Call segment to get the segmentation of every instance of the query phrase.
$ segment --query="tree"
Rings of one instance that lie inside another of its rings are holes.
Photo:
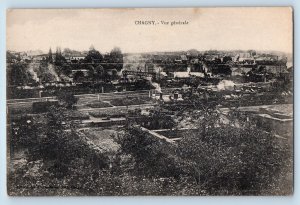
[[[62,73],[67,76],[70,76],[72,72],[72,69],[70,65],[64,64],[62,67],[61,73]]]
[[[118,72],[119,71],[123,68],[123,55],[120,48],[116,47],[112,49],[110,53],[110,60],[109,62],[114,64],[115,70],[116,68]]]
[[[92,46],[88,52],[87,56],[85,57],[85,61],[88,63],[99,63],[103,60],[103,56],[102,55],[99,51],[95,50],[96,49]]]
[[[81,55],[81,52],[80,51],[72,50],[69,48],[64,48],[63,53],[65,56],[69,56],[70,57],[76,55]]]
[[[255,56],[256,55],[256,51],[254,50],[249,50],[246,52],[250,53],[251,56]]]
[[[62,64],[66,62],[66,60],[63,56],[61,52],[61,48],[59,47],[57,47],[55,55],[55,65],[61,66]]]
[[[24,85],[30,82],[34,82],[34,79],[33,79],[31,74],[28,71],[28,64],[18,62],[18,63],[9,64],[7,67],[7,80],[9,85]]]
[[[197,50],[195,49],[191,49],[187,51],[188,54],[189,52],[190,56],[195,57],[199,57],[197,56],[201,53]]]
[[[39,76],[39,80],[40,78],[42,82],[50,82],[55,80],[54,76],[50,73],[46,72],[47,73],[43,73]]]
[[[115,69],[114,69],[110,72],[112,72],[112,79],[117,79],[118,77],[118,71]]]
[[[220,57],[216,57],[213,62],[216,64],[222,64],[222,59]]]
[[[87,69],[88,71],[88,77],[93,81],[94,81],[95,75],[94,71],[94,67],[92,65],[88,65]]]
[[[223,59],[223,63],[227,63],[232,61],[232,58],[229,56],[224,56]]]
[[[64,91],[59,91],[57,94],[57,98],[59,102],[60,105],[68,109],[73,108],[73,106],[77,103],[78,99],[79,98],[75,97],[73,93]]]
[[[53,59],[51,47],[49,50],[48,57],[48,61],[49,63],[53,63]]]
[[[105,76],[105,72],[104,68],[100,65],[99,65],[95,67],[94,70],[94,74],[95,78],[97,81],[102,80],[103,80]]]
[[[81,71],[77,71],[73,76],[73,80],[76,82],[80,82],[84,81],[85,77],[84,78],[84,73]]]

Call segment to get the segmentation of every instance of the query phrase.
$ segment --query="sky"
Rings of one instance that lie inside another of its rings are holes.
[[[148,9],[15,9],[7,10],[7,40],[6,45],[8,50],[20,51],[37,50],[48,52],[50,46],[53,51],[57,47],[79,50],[88,50],[91,45],[101,52],[108,52],[115,47],[119,47],[123,52],[128,53],[160,51],[179,51],[192,49],[203,50],[235,50],[239,49],[244,50],[252,49],[257,50],[268,50],[292,53],[293,37],[292,9],[288,7],[264,7],[232,8],[224,8]],[[142,21],[155,21],[155,25],[136,25]],[[188,24],[171,26],[172,21],[188,22]],[[164,26],[161,21],[170,22]]]

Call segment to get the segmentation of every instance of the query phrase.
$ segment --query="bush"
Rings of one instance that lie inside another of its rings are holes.
[[[73,120],[85,120],[89,119],[89,115],[87,114],[82,113],[76,110],[65,110],[63,114],[67,116],[68,119]]]
[[[151,99],[147,97],[142,97],[144,98],[138,97],[126,97],[128,98],[123,98],[113,99],[110,101],[112,105],[117,106],[125,106],[134,105],[145,104],[149,103],[149,102]]]
[[[99,108],[112,107],[109,103],[101,101],[93,101],[95,102],[91,102],[88,104],[86,105],[92,108]]]
[[[127,154],[131,155],[135,160],[134,169],[130,172],[136,175],[147,177],[178,177],[182,173],[180,169],[176,164],[178,159],[174,154],[174,149],[173,145],[166,144],[166,143],[152,137],[137,129],[131,129],[123,135],[117,136],[116,141],[120,144],[121,148],[121,153]]]
[[[201,186],[214,195],[216,190],[221,192],[221,194],[239,194],[243,195],[270,194],[285,194],[286,187],[281,187],[277,193],[273,193],[281,185],[276,182],[279,178],[287,176],[287,172],[291,172],[291,149],[287,143],[279,143],[278,139],[272,135],[254,127],[242,128],[237,128],[229,126],[224,127],[210,129],[204,134],[200,132],[184,137],[180,142],[178,148],[178,154],[184,161],[184,167],[188,170],[190,176],[194,176],[197,181]]]
[[[48,112],[49,108],[52,106],[58,106],[58,101],[44,101],[40,102],[33,102],[32,107],[33,113],[43,113]]]
[[[57,98],[59,102],[60,105],[69,109],[69,108],[73,108],[73,104],[74,105],[77,103],[78,99],[79,98],[75,97],[73,93],[65,91],[61,91],[57,92]]]

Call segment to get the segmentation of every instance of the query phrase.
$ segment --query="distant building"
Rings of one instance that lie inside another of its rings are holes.
[[[46,59],[47,58],[47,54],[43,54],[41,55],[37,55],[32,57],[33,60],[37,61],[41,61]]]
[[[232,71],[231,75],[234,76],[242,76],[242,69],[237,67],[232,67],[231,70]]]
[[[234,76],[242,76],[243,74],[247,74],[248,72],[252,70],[252,68],[248,67],[232,67],[231,70],[232,71],[231,75]]]
[[[243,67],[245,66],[241,67],[243,73],[247,73],[251,71],[252,69],[252,67]]]
[[[278,65],[266,65],[265,68],[268,73],[278,74],[281,73],[285,72],[287,68],[286,66]]]
[[[32,58],[26,55],[22,56],[21,57],[21,62],[26,62],[27,63],[31,62]]]
[[[181,58],[182,62],[187,62],[188,60],[187,56],[185,55],[181,55]]]
[[[237,53],[237,55],[233,57],[233,61],[236,62],[240,61],[239,60],[239,55]]]
[[[204,78],[205,76],[203,72],[190,72],[190,76],[194,76]]]
[[[167,78],[168,76],[166,72],[161,72],[156,74],[159,75],[157,77],[161,79],[163,78]]]
[[[189,67],[187,67],[187,71],[178,72],[174,72],[174,78],[188,78],[192,76],[200,77],[204,77],[204,73],[202,72],[191,72],[191,68]]]
[[[154,73],[155,71],[154,65],[153,64],[145,63],[145,72]],[[162,70],[163,69],[159,67],[158,69]]]
[[[236,62],[237,62],[241,64],[254,64],[255,62],[255,60],[251,53],[245,52],[247,53],[240,53],[233,57],[233,61]]]
[[[238,61],[239,63],[248,64],[254,64],[255,63],[255,59],[251,57],[249,58],[242,58],[240,56]]]
[[[79,70],[74,70],[70,71],[73,73],[71,73],[73,77],[75,74],[75,73],[80,72],[82,72],[85,78],[86,77],[89,75],[89,70],[85,69],[77,69]]]
[[[94,64],[101,63],[101,60],[99,59],[92,58],[92,63]]]
[[[65,56],[66,62],[69,63],[76,63],[80,62],[80,61],[85,59],[86,56],[82,55],[75,55],[71,56]]]
[[[190,76],[190,72],[185,71],[183,72],[174,72],[174,78],[189,78]]]
[[[181,55],[180,58],[176,58],[174,61],[174,62],[179,63],[185,63],[189,60],[188,59],[186,55]]]
[[[243,52],[245,53],[239,53],[239,58],[252,58],[254,57],[250,54],[252,53],[247,52]]]
[[[192,58],[190,62],[193,64],[195,64],[199,63],[199,59],[195,58],[193,60]]]

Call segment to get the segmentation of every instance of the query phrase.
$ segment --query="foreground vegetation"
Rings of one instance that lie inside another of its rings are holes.
[[[77,113],[71,108],[76,99],[69,103],[61,103],[51,106],[46,113],[42,113],[34,116],[23,116],[11,124],[9,131],[9,140],[11,164],[8,176],[8,194],[13,195],[155,195],[266,195],[272,194],[279,195],[291,194],[292,190],[292,146],[290,142],[275,137],[270,133],[266,133],[247,120],[247,118],[237,111],[231,111],[224,120],[222,114],[214,107],[204,107],[198,112],[193,108],[182,113],[182,118],[192,120],[196,128],[184,134],[182,139],[177,144],[171,144],[164,141],[155,139],[133,126],[125,129],[117,129],[113,132],[108,130],[98,131],[94,130],[78,131],[72,112]],[[154,112],[153,116],[167,120],[158,112]],[[64,96],[60,96],[60,102],[64,102]],[[172,126],[177,126],[174,121]]]

